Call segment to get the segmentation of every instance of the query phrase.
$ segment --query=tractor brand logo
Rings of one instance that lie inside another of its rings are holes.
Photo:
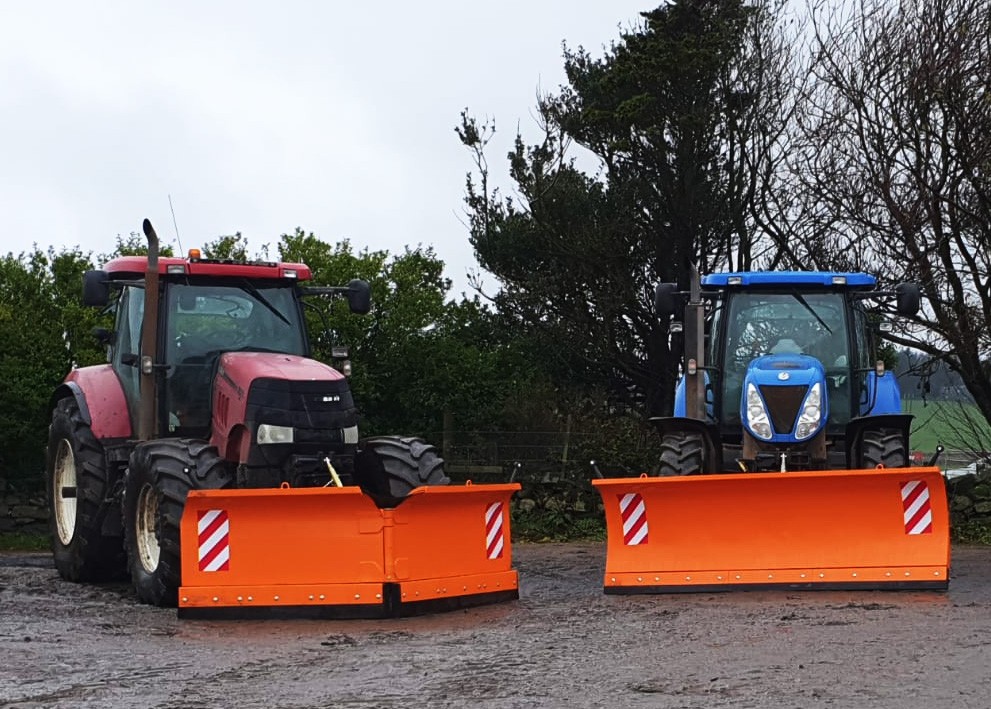
[[[927,484],[919,479],[901,484],[901,495],[903,506],[905,532],[909,535],[931,534],[933,530],[930,496]]]
[[[340,395],[325,395],[320,398],[320,402],[321,401],[325,403],[338,402],[342,401]]]
[[[779,372],[777,376],[779,380],[784,381],[786,381],[790,379],[790,375],[788,372],[782,371],[783,372]]]
[[[503,524],[503,503],[499,502],[493,502],[487,508],[485,514],[486,539],[487,559],[492,560],[502,558],[505,544]]]
[[[645,504],[642,496],[638,493],[627,493],[618,496],[623,525],[623,533],[624,545],[633,546],[648,543],[648,527]]]
[[[198,564],[199,570],[204,572],[225,571],[229,570],[230,553],[229,542],[229,520],[227,510],[207,510],[198,512]]]

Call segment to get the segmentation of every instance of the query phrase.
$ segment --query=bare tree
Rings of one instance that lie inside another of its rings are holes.
[[[991,85],[991,0],[929,0],[925,2],[865,0],[831,9],[820,3],[813,6],[810,84],[800,122],[805,145],[790,156],[804,214],[816,238],[804,244],[812,263],[873,271],[886,281],[914,280],[921,284],[927,303],[915,322],[890,338],[899,345],[910,346],[942,360],[959,373],[985,418],[991,421],[991,378],[989,372],[991,305]]]

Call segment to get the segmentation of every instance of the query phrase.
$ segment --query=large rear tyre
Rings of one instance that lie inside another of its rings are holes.
[[[874,468],[881,466],[886,468],[899,467],[904,467],[908,465],[908,452],[905,447],[902,432],[896,429],[880,429],[876,430],[867,430],[862,433],[861,444],[861,463],[864,468]]]
[[[443,471],[443,459],[439,457],[435,447],[418,438],[383,436],[363,440],[355,459],[355,478],[359,485],[382,506],[393,506],[417,487],[449,484],[450,480]]]
[[[702,474],[704,470],[704,446],[701,434],[684,432],[666,433],[662,439],[658,472],[659,476],[673,476],[696,475]]]
[[[164,607],[174,607],[177,603],[181,577],[180,524],[188,492],[194,489],[216,489],[230,486],[230,477],[227,467],[214,448],[202,441],[182,439],[162,439],[141,444],[132,452],[125,480],[123,506],[125,545],[132,582],[141,602]]]
[[[46,455],[46,493],[52,549],[56,568],[63,579],[74,582],[116,580],[126,576],[126,565],[121,536],[104,535],[104,521],[109,513],[119,514],[111,494],[113,484],[102,446],[84,420],[75,399],[68,397],[59,401],[53,412]]]

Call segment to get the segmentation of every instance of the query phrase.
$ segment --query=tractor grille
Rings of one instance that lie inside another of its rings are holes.
[[[247,418],[251,421],[291,426],[302,429],[335,430],[357,425],[357,412],[346,380],[310,380],[296,381],[260,378],[253,382],[249,391],[247,405]]]
[[[800,407],[808,391],[807,386],[761,386],[760,391],[768,410],[776,434],[789,434],[794,428]]]

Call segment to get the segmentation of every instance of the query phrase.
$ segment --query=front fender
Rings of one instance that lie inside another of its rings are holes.
[[[112,439],[124,439],[132,437],[131,419],[123,389],[117,376],[110,364],[104,364],[74,369],[56,389],[49,402],[52,410],[60,399],[71,396],[75,399],[84,420],[90,427],[97,440]]]

